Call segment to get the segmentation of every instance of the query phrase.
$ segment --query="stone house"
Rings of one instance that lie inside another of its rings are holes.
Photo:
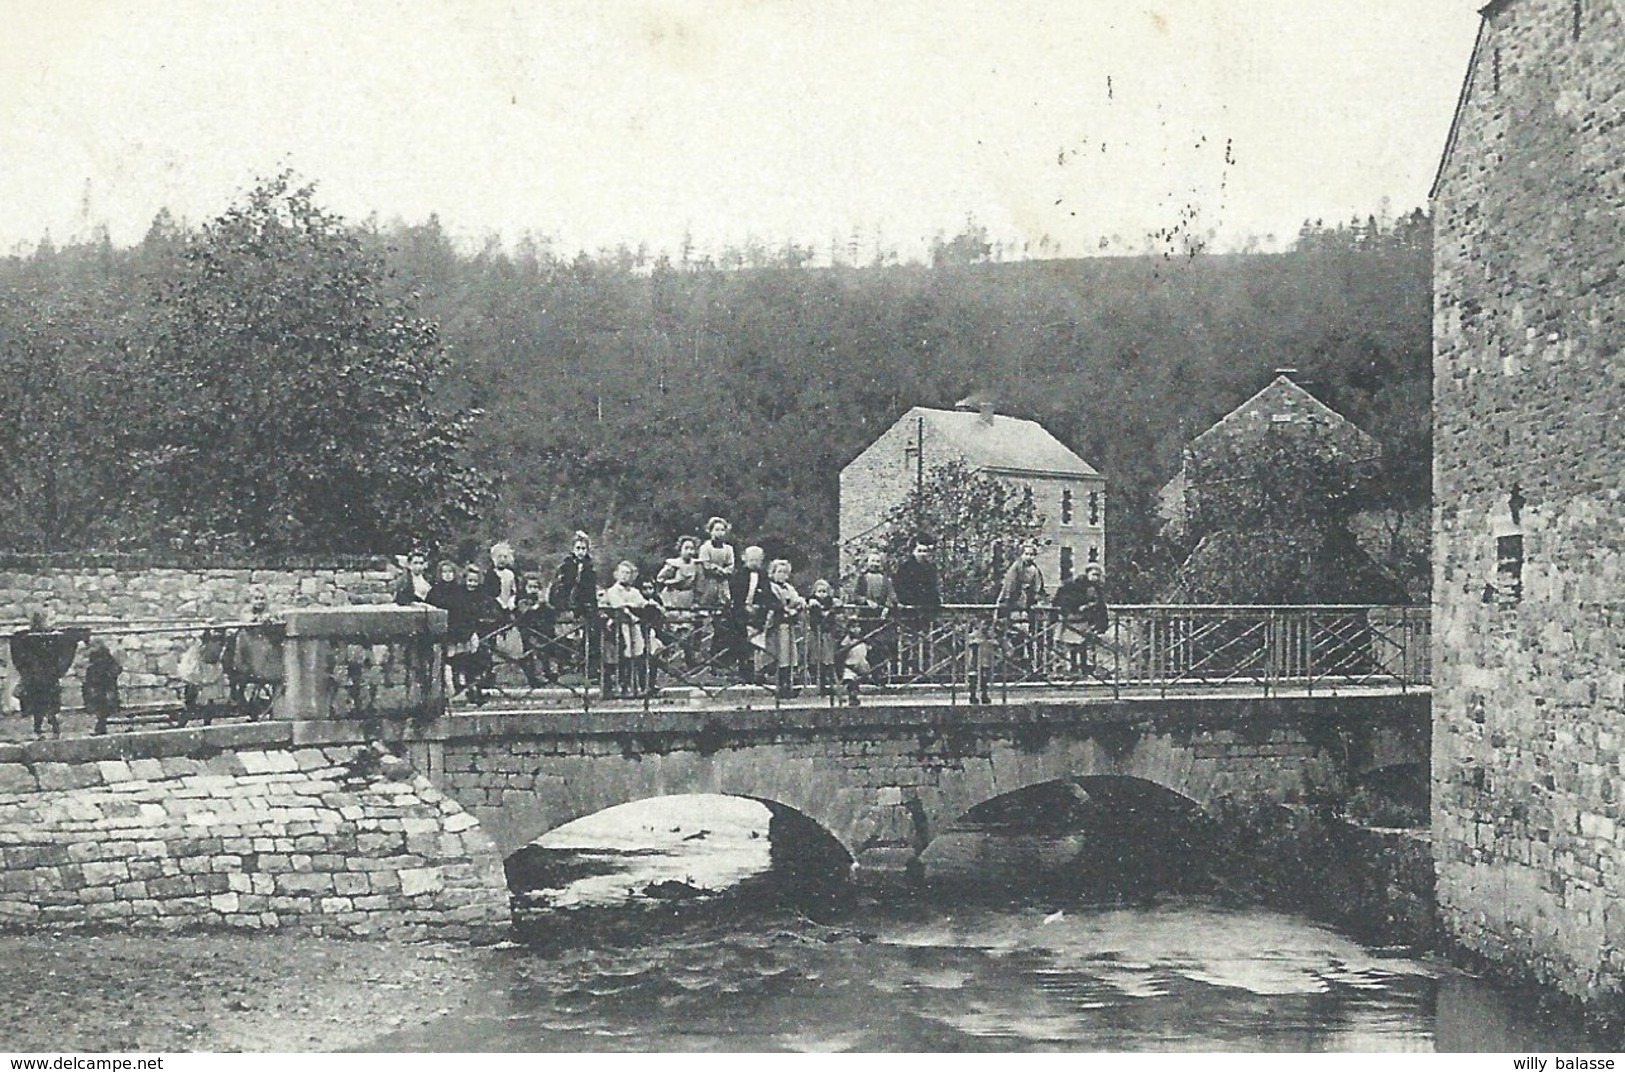
[[[842,470],[840,478],[840,535],[843,570],[852,568],[855,549],[878,527],[889,510],[908,499],[922,475],[928,476],[933,468],[954,460],[1031,492],[1042,526],[1039,563],[1052,588],[1090,562],[1105,563],[1106,531],[1105,477],[1036,422],[998,414],[988,405],[951,410],[914,406]]]
[[[1435,235],[1433,702],[1433,840],[1441,921],[1459,944],[1531,981],[1547,983],[1619,1015],[1625,984],[1625,645],[1625,139],[1625,3],[1620,0],[1495,0],[1487,5],[1432,195]]]
[[[1391,604],[1406,600],[1404,584],[1372,558],[1344,517],[1328,507],[1352,488],[1364,469],[1381,456],[1381,444],[1290,379],[1290,370],[1280,370],[1270,383],[1190,442],[1185,449],[1181,472],[1158,492],[1167,535],[1189,545],[1188,554],[1159,595],[1162,600],[1178,603],[1270,604]]]
[[[1192,440],[1185,448],[1181,471],[1158,492],[1159,511],[1174,534],[1183,534],[1194,510],[1199,509],[1203,485],[1228,480],[1237,460],[1265,448],[1273,435],[1288,427],[1300,435],[1307,431],[1328,449],[1358,465],[1381,457],[1381,444],[1291,379],[1288,370],[1281,370],[1270,383]]]

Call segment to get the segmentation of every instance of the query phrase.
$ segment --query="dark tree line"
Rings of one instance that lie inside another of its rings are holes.
[[[474,523],[489,496],[464,455],[471,414],[440,410],[430,395],[447,362],[433,323],[417,316],[384,286],[388,270],[358,232],[316,205],[312,191],[283,175],[263,183],[220,217],[184,234],[162,216],[136,250],[115,252],[106,241],[64,251],[47,248],[18,263],[0,309],[0,422],[10,438],[0,468],[8,493],[0,519],[0,535],[11,548],[33,550],[178,547],[229,550],[372,552],[420,537],[448,537]]]
[[[434,220],[411,226],[345,225],[281,178],[203,228],[183,228],[161,215],[141,244],[121,250],[102,240],[0,260],[1,545],[33,548],[156,544],[190,537],[260,547],[395,550],[413,536],[474,544],[504,535],[532,554],[552,554],[575,528],[589,529],[611,555],[655,556],[713,512],[797,563],[833,569],[839,469],[912,404],[947,406],[976,389],[996,395],[1000,411],[1039,420],[1109,478],[1109,565],[1122,595],[1150,595],[1184,553],[1159,544],[1155,491],[1177,469],[1183,443],[1290,365],[1304,384],[1386,446],[1373,506],[1425,503],[1428,487],[1431,300],[1429,225],[1420,212],[1390,224],[1307,227],[1294,253],[989,263],[974,232],[943,243],[933,265],[815,268],[799,247],[720,257],[730,270],[628,249],[565,258],[540,239],[459,251]]]

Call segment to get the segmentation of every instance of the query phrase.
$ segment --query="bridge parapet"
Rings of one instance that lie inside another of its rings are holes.
[[[280,699],[279,717],[297,721],[428,719],[438,716],[446,706],[446,691],[441,642],[447,628],[446,611],[423,606],[367,606],[294,610],[286,613],[283,656],[286,687]]]
[[[1428,608],[1356,605],[1125,605],[1114,607],[1104,623],[1048,606],[1006,613],[993,606],[964,604],[925,611],[915,608],[846,608],[838,614],[773,624],[767,632],[743,625],[727,612],[676,609],[623,620],[599,611],[584,616],[541,614],[489,622],[481,639],[486,668],[479,687],[485,701],[591,708],[596,696],[653,699],[669,686],[713,696],[728,689],[770,689],[775,676],[765,673],[769,646],[780,686],[830,691],[860,643],[864,657],[850,666],[864,691],[904,686],[1005,695],[1011,687],[1036,685],[1080,689],[1254,687],[1269,691],[1376,686],[1425,687],[1430,681]]]

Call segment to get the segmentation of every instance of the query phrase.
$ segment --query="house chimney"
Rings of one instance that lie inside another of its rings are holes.
[[[994,423],[995,411],[995,400],[989,392],[979,391],[962,399],[955,404],[956,409],[963,412],[978,412],[981,422],[986,425],[990,426]]]

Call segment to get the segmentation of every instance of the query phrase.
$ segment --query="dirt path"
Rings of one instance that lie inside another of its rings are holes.
[[[0,1049],[22,1052],[201,1051],[330,1051],[357,1047],[398,1028],[424,1023],[466,1001],[486,951],[465,946],[347,941],[288,936],[7,936],[0,938]]]

